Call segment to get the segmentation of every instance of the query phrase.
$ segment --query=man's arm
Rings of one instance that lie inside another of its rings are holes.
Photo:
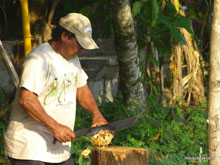
[[[85,86],[78,88],[77,89],[77,99],[80,105],[88,112],[93,115],[93,117],[92,126],[103,125],[103,124],[107,124],[107,122],[99,110],[95,100],[88,86],[89,85],[85,85]]]
[[[74,133],[69,127],[62,125],[58,123],[51,117],[46,113],[44,109],[41,105],[36,94],[24,88],[22,88],[21,91],[21,95],[19,100],[19,104],[24,108],[26,112],[31,118],[47,127],[53,134],[56,139],[60,142],[65,142],[73,140],[75,138],[75,134]]]

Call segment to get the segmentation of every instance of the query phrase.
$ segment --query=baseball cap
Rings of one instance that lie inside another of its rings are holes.
[[[91,24],[88,18],[83,15],[79,13],[71,13],[63,17],[59,20],[59,25],[69,31],[75,34],[77,40],[81,46],[85,49],[95,49],[99,48],[95,42],[92,38],[92,29]]]

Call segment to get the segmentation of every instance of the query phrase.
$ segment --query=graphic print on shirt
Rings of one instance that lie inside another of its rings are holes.
[[[67,105],[72,103],[70,99],[69,101],[67,95],[72,93],[73,92],[73,88],[75,88],[76,78],[76,73],[72,72],[70,73],[68,73],[58,77],[61,77],[59,78],[55,77],[51,84],[49,85],[48,94],[44,97],[44,101],[43,102],[45,106],[47,103],[47,99],[49,99],[51,97],[56,97],[57,101],[57,106]]]

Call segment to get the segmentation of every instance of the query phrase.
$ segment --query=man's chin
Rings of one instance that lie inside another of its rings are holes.
[[[71,54],[71,59],[76,57],[80,55],[79,54],[78,51],[76,54],[75,52],[72,56]]]

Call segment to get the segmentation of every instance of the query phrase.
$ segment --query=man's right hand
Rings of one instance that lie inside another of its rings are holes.
[[[55,138],[56,139],[60,142],[66,142],[71,141],[75,139],[75,133],[68,127],[64,125],[58,124],[57,124],[55,129],[52,131]]]

